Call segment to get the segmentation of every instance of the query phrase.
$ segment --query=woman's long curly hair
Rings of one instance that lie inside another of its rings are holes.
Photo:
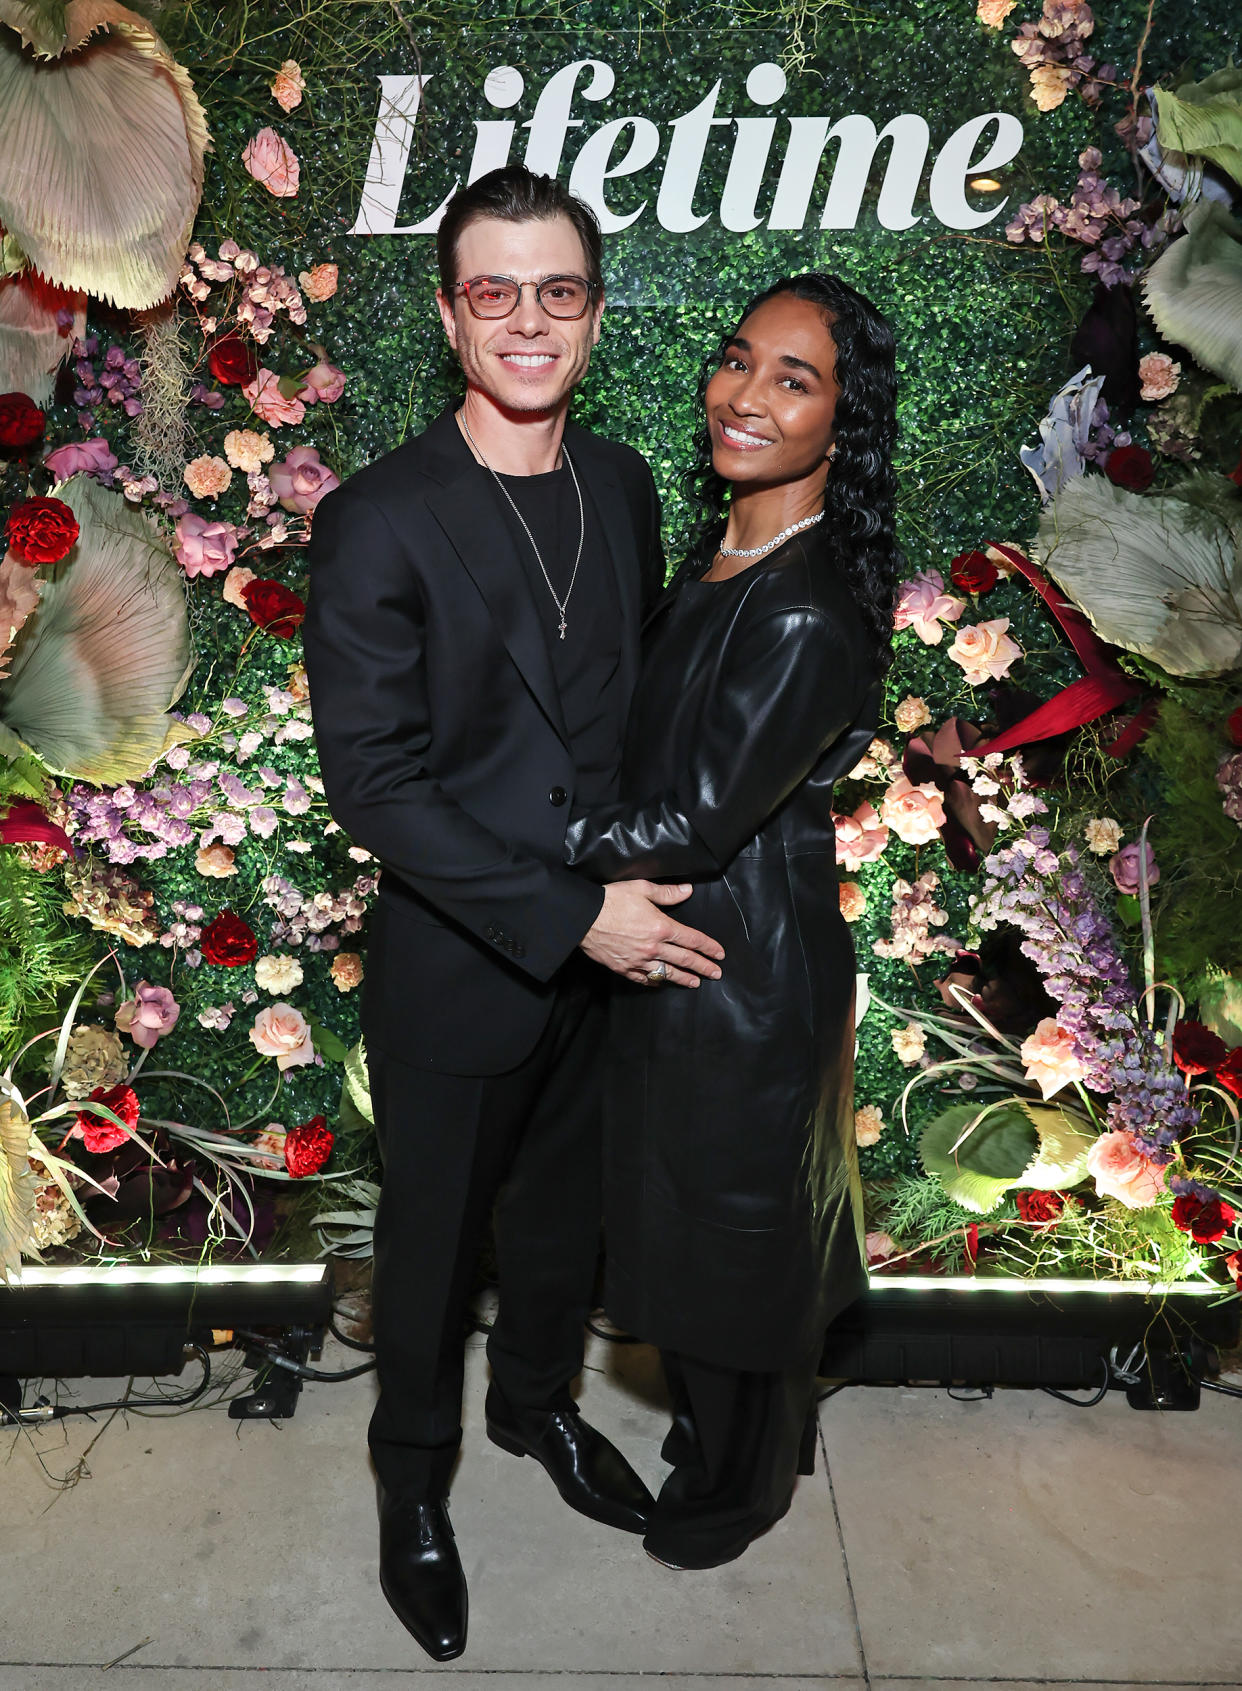
[[[835,374],[840,390],[835,413],[835,451],[826,483],[824,528],[858,606],[881,673],[891,664],[893,602],[899,561],[894,532],[895,486],[891,460],[896,431],[895,342],[887,321],[869,301],[837,277],[819,272],[783,278],[750,300],[732,333],[740,333],[747,318],[761,305],[778,294],[792,294],[821,308],[836,349]],[[704,393],[732,336],[724,336],[715,357],[705,367],[699,390],[701,425],[695,441],[696,461],[684,479],[687,495],[699,516],[692,545],[718,544],[727,519],[722,515],[728,483],[713,469],[710,433],[703,407]]]

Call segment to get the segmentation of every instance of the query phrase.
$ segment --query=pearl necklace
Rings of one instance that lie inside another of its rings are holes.
[[[727,557],[755,558],[772,549],[787,539],[821,521],[825,513],[821,510],[813,515],[787,528],[763,545],[749,549],[718,547],[718,556]]]

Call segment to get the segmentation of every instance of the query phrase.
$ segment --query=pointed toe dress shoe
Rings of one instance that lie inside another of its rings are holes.
[[[640,1534],[644,1533],[655,1501],[644,1483],[615,1446],[581,1418],[576,1409],[513,1410],[494,1385],[488,1391],[485,1408],[488,1437],[503,1450],[517,1456],[531,1455],[547,1470],[564,1501],[575,1510],[607,1526]]]
[[[461,1655],[466,1645],[468,1604],[467,1586],[444,1499],[409,1503],[385,1495],[380,1510],[380,1588],[393,1611],[422,1648],[436,1661],[448,1661]]]

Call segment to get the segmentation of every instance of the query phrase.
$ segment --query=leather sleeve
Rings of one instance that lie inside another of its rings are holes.
[[[859,654],[852,651],[834,620],[815,608],[797,608],[763,615],[726,648],[688,769],[666,791],[640,803],[622,803],[573,814],[566,836],[566,859],[575,868],[597,880],[702,878],[721,872],[813,768],[825,750],[847,729],[859,709]]]
[[[330,809],[347,833],[446,915],[537,979],[547,979],[566,960],[593,923],[603,903],[599,887],[506,842],[468,814],[431,774],[424,760],[431,740],[423,615],[416,572],[378,505],[346,488],[327,495],[315,512],[310,550],[311,589],[303,637],[321,772]]]
[[[651,610],[663,590],[666,571],[666,563],[661,534],[661,506],[653,479],[648,470],[647,477],[648,503],[648,530],[646,551],[643,558],[642,609],[641,613],[644,618]]]

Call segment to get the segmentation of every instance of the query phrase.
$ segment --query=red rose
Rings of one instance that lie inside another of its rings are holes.
[[[13,555],[22,563],[29,567],[60,562],[76,543],[79,535],[79,525],[70,507],[59,498],[35,497],[21,501],[13,507],[6,524],[6,538]]]
[[[1236,1218],[1232,1207],[1219,1198],[1203,1199],[1192,1192],[1176,1197],[1171,1217],[1178,1228],[1189,1233],[1196,1242],[1205,1243],[1218,1241],[1233,1224]]]
[[[1231,1050],[1223,1062],[1217,1065],[1215,1072],[1215,1078],[1218,1083],[1236,1096],[1242,1099],[1242,1045]]]
[[[280,583],[270,579],[258,578],[245,584],[242,590],[242,596],[252,620],[267,632],[281,638],[289,639],[304,619],[306,606],[300,598]]]
[[[1224,1260],[1226,1269],[1234,1279],[1238,1289],[1242,1292],[1242,1251],[1228,1254]]]
[[[1115,447],[1110,453],[1104,469],[1108,477],[1115,485],[1131,491],[1140,492],[1145,490],[1151,485],[1155,474],[1153,461],[1149,453],[1141,448],[1133,446]]]
[[[243,385],[255,380],[259,366],[257,352],[254,347],[236,335],[230,333],[216,341],[208,352],[208,367],[213,378],[224,385]]]
[[[8,451],[24,451],[42,438],[45,422],[44,412],[23,392],[0,393],[0,449]]]
[[[331,1154],[335,1135],[327,1128],[325,1116],[317,1114],[308,1122],[290,1129],[286,1135],[284,1145],[284,1159],[289,1175],[296,1179],[317,1173],[325,1165]]]
[[[80,1131],[86,1151],[97,1154],[109,1152],[125,1142],[129,1134],[109,1118],[84,1109],[77,1113],[74,1132]],[[139,1117],[139,1104],[137,1096],[131,1087],[122,1083],[109,1088],[97,1087],[89,1095],[90,1101],[104,1104],[131,1129],[135,1128]]]
[[[1226,728],[1230,739],[1235,746],[1242,747],[1242,705],[1227,718]]]
[[[204,960],[211,964],[226,967],[239,967],[253,962],[257,954],[258,944],[255,934],[246,923],[231,910],[222,910],[201,934],[200,947]]]
[[[986,593],[995,585],[999,578],[999,571],[983,552],[977,550],[965,551],[953,559],[950,570],[951,580],[960,590],[974,594]]]
[[[1054,1225],[1064,1209],[1065,1197],[1061,1192],[1037,1190],[1021,1190],[1016,1195],[1016,1202],[1019,1214],[1024,1221],[1046,1229]]]
[[[1223,1040],[1210,1029],[1195,1020],[1182,1020],[1177,1023],[1173,1037],[1173,1059],[1176,1066],[1184,1075],[1214,1073],[1227,1056],[1227,1048]]]

